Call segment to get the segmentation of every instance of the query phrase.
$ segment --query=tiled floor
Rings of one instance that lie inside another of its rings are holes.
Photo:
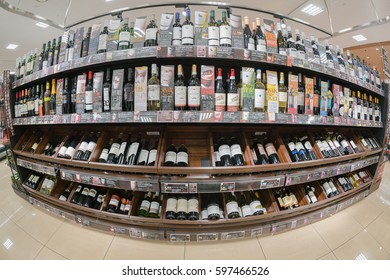
[[[52,216],[27,202],[15,194],[11,187],[11,181],[9,177],[9,169],[4,162],[0,162],[0,259],[144,259],[280,259],[321,259],[325,260],[344,259],[390,259],[390,162],[386,166],[381,187],[367,198],[327,219],[284,233],[271,236],[234,241],[202,243],[185,243],[155,242],[132,239],[82,227],[76,223],[62,220]]]

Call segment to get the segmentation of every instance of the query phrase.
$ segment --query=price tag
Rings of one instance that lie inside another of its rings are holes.
[[[139,229],[131,228],[130,227],[129,233],[130,237],[137,238],[142,238],[142,233]]]
[[[124,234],[126,233],[126,229],[122,227],[115,226],[114,228],[113,226],[113,232],[117,234]]]
[[[142,238],[144,239],[155,240],[159,240],[160,238],[160,234],[155,232],[142,232]]]
[[[279,187],[281,185],[280,180],[281,182],[281,178],[272,178],[268,179],[264,179],[260,180],[260,189],[269,188]]]
[[[291,184],[292,178],[290,177],[286,177],[286,180],[285,185],[287,186]]]
[[[74,174],[74,181],[79,182],[81,182],[81,175],[79,174]]]
[[[221,233],[221,240],[225,240],[240,239],[245,237],[245,231],[238,231],[234,232],[227,232]]]
[[[190,240],[190,234],[170,234],[169,236],[169,240],[173,242],[189,242]]]
[[[263,228],[255,228],[257,229],[252,229],[251,232],[251,237],[261,236],[263,232]]]
[[[188,193],[188,183],[163,183],[164,188],[164,192],[167,193]]]
[[[311,181],[312,175],[313,174],[308,174],[306,180],[307,181]]]
[[[297,221],[295,220],[294,219],[291,223],[291,228],[295,228],[297,224]]]
[[[214,241],[218,240],[218,234],[216,233],[203,233],[201,234],[197,234],[197,240],[198,242],[205,241]]]
[[[230,192],[235,191],[235,182],[224,182],[220,184],[220,192]]]

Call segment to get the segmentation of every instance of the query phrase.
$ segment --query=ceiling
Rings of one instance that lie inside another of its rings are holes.
[[[252,8],[254,3],[258,3],[258,9],[272,11],[294,18],[298,18],[318,27],[332,34],[337,34],[328,38],[333,45],[339,45],[345,49],[359,45],[377,43],[379,47],[381,42],[390,41],[390,23],[389,19],[384,24],[338,35],[339,31],[352,27],[375,21],[390,16],[390,0],[274,0],[270,1],[260,0],[256,1],[250,0],[227,0],[226,3],[231,5]],[[180,0],[171,1],[167,0],[113,0],[109,1],[103,0],[14,0],[0,0],[0,2],[7,2],[15,7],[43,17],[60,25],[67,26],[79,21],[117,9],[125,7],[132,7],[142,5],[165,3],[203,3],[199,1],[189,0],[184,1]],[[61,30],[50,26],[44,29],[35,25],[36,20],[12,13],[0,8],[0,39],[0,71],[7,69],[13,70],[16,58],[33,49],[38,48],[38,52],[41,52],[42,44],[62,34]],[[147,9],[124,13],[124,17],[134,18],[137,16],[155,13],[157,17],[164,12],[182,11],[173,7]],[[308,35],[314,35],[320,38],[326,38],[327,34],[297,23],[287,19],[287,24],[291,25],[293,30],[297,28],[303,31]],[[233,9],[233,14],[245,15],[249,16],[250,21],[254,21],[256,17],[273,19],[272,15],[245,11],[241,9]],[[315,16],[307,15],[300,10],[309,4],[314,4],[323,9],[323,12]],[[351,36],[362,33],[368,40],[361,42],[355,41]],[[96,22],[102,22],[111,15],[82,24],[87,27]],[[190,6],[191,10],[209,10],[210,6]],[[7,50],[6,46],[11,43],[19,45],[15,50]],[[221,10],[217,10],[217,19],[221,17]]]

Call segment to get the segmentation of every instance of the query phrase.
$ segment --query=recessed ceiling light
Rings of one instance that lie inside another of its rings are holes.
[[[379,48],[376,48],[376,51],[379,51]]]
[[[359,42],[362,41],[368,40],[367,39],[367,38],[361,34],[353,36],[352,37],[352,38]]]
[[[13,242],[9,239],[7,239],[3,244],[4,247],[8,250],[13,244]]]
[[[367,56],[367,60],[368,59],[371,57]]]
[[[17,48],[19,46],[15,44],[10,44],[5,48],[13,50]]]
[[[311,4],[309,4],[309,5],[302,9],[301,11],[308,14],[312,16],[315,16],[322,12],[324,12],[322,11],[324,10],[319,7],[315,5]]]
[[[37,22],[36,25],[37,26],[41,27],[42,28],[47,28],[49,25],[45,23],[41,22]]]

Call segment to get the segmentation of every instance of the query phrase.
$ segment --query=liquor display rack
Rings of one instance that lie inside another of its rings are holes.
[[[378,172],[383,156],[383,144],[386,121],[372,121],[358,120],[345,117],[248,112],[178,111],[135,111],[55,115],[12,119],[8,114],[9,127],[13,128],[11,144],[19,174],[29,201],[55,215],[93,228],[138,238],[175,241],[194,241],[225,240],[274,234],[312,223],[340,211],[365,197],[379,186]],[[91,55],[52,66],[13,82],[9,95],[8,105],[11,109],[16,91],[54,78],[78,74],[90,69],[101,69],[105,67],[120,68],[154,63],[167,64],[190,63],[185,60],[191,57],[191,63],[232,67],[258,67],[280,71],[291,71],[324,78],[348,87],[366,92],[379,98],[382,109],[382,116],[386,116],[387,92],[340,71],[309,61],[276,54],[271,63],[267,58],[267,53],[227,47],[216,47],[212,50],[206,46],[160,46],[137,48]],[[171,195],[195,195],[199,201],[199,214],[203,202],[211,193],[216,194],[221,202],[222,210],[226,215],[226,193],[256,191],[266,214],[232,219],[226,217],[219,220],[171,220],[166,218],[167,198]],[[101,163],[98,159],[104,145],[119,132],[126,132],[158,141],[156,161],[152,166],[124,165]],[[338,157],[324,158],[319,147],[313,145],[316,160],[293,162],[287,147],[286,136],[296,134],[308,135],[313,144],[315,133],[339,133],[357,144],[359,151]],[[91,130],[101,132],[89,160],[82,161],[57,157],[58,151],[49,157],[41,154],[47,143],[55,136],[62,136],[60,148],[71,135],[78,134],[83,140]],[[219,167],[215,165],[214,145],[221,136],[238,137],[246,163],[242,166]],[[253,135],[259,132],[270,134],[281,163],[256,165],[251,150]],[[328,197],[320,182],[357,171],[367,173],[370,179],[347,191],[335,181],[337,195]],[[106,194],[102,203],[96,210],[70,202],[79,185],[93,186]],[[137,211],[146,192],[158,192],[163,195],[161,214],[158,218],[140,217]],[[186,167],[164,166],[163,160],[170,143],[178,144],[187,143],[190,164]],[[123,191],[132,192],[132,208],[127,215],[107,212],[111,195]],[[300,207],[282,210],[273,192],[283,188],[293,192]],[[50,194],[42,192],[42,181],[34,188],[28,185],[28,178],[34,174],[52,177],[55,184]],[[359,134],[366,134],[378,140],[380,148],[366,150],[359,142]],[[303,188],[309,184],[313,189],[318,202],[311,204],[306,201]],[[32,153],[28,151],[40,136],[44,136]],[[66,189],[70,190],[69,197],[64,201],[59,198]]]

